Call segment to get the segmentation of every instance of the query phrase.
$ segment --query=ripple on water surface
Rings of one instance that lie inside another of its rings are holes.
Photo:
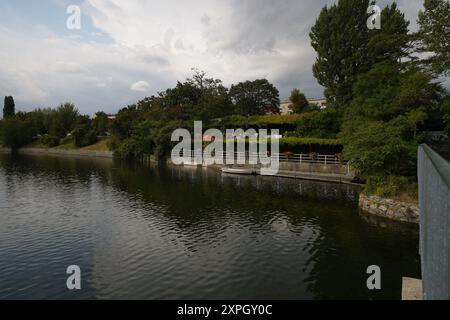
[[[350,186],[264,177],[223,176],[215,171],[179,168],[152,168],[127,165],[106,160],[69,159],[54,157],[33,157],[0,155],[0,298],[5,299],[106,299],[110,298],[131,299],[264,299],[379,298],[400,299],[401,276],[418,277],[419,271],[416,227],[407,225],[383,222],[384,228],[360,215],[356,205],[358,190]],[[369,292],[365,286],[365,270],[371,263],[382,266],[385,287],[381,292]],[[75,264],[82,268],[82,291],[71,292],[66,289],[66,267]]]

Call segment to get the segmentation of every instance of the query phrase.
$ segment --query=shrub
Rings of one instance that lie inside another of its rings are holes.
[[[410,125],[402,118],[398,118],[388,123],[377,121],[370,121],[366,120],[347,123],[346,127],[341,135],[341,139],[344,145],[344,156],[351,161],[352,167],[358,171],[364,179],[370,176],[387,176],[391,175],[400,176],[415,176],[416,172],[416,165],[418,143],[413,139],[408,136],[412,136]]]
[[[115,147],[114,151],[114,155],[116,158],[128,160],[133,160],[137,159],[144,154],[141,151],[140,145],[133,139],[126,139],[116,146]]]
[[[245,117],[247,116],[234,115],[223,119],[223,124],[228,127],[241,128],[247,127],[251,127],[264,128],[268,126],[281,125],[293,125],[301,121],[304,116],[303,114],[294,114],[282,115],[272,114],[274,115],[253,116]]]
[[[72,134],[76,147],[82,147],[94,144],[97,140],[97,136],[95,130],[90,127],[91,126],[85,125],[83,126],[79,126],[75,128],[72,132]]]
[[[41,137],[41,143],[51,148],[59,145],[59,139],[57,136],[49,135],[50,134],[45,134],[45,135]]]
[[[296,153],[309,153],[313,152],[321,154],[336,154],[342,152],[343,147],[338,139],[331,139],[311,138],[289,137],[284,138],[280,139],[280,150],[283,152],[288,151]]]
[[[14,118],[2,119],[1,132],[0,136],[1,138],[1,145],[8,148],[17,149],[24,146],[32,141],[33,134],[31,125],[30,121],[22,121],[18,119]]]
[[[327,146],[338,147],[342,146],[339,140],[337,139],[310,138],[306,137],[307,138],[297,137],[286,137],[281,139],[280,140],[280,145],[289,146],[293,146],[314,145]]]
[[[313,152],[321,154],[341,154],[343,147],[338,139],[305,138],[295,137],[286,137],[279,139],[279,145],[280,153],[309,153]],[[251,141],[256,143],[264,141],[253,139],[255,138],[249,139],[247,136],[245,140],[246,144],[246,149],[248,149],[248,143]],[[269,148],[271,143],[270,139],[266,139],[269,146]],[[228,140],[224,139],[224,144]]]
[[[367,183],[365,189],[365,193],[369,195],[374,195],[382,197],[395,198],[399,198],[406,201],[411,200],[416,200],[418,197],[418,188],[417,183],[413,177],[395,176],[391,175],[389,176],[372,176],[367,179]]]
[[[305,113],[302,118],[297,124],[296,134],[300,137],[306,137],[329,138],[335,138],[337,134],[340,130],[340,117],[338,113],[335,109],[329,109],[325,110],[317,111]]]

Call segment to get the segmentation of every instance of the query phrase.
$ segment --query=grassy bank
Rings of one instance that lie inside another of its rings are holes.
[[[63,141],[60,145],[51,148],[42,143],[38,140],[35,141],[25,146],[24,148],[50,149],[57,150],[71,150],[90,151],[94,151],[105,152],[109,151],[108,144],[109,138],[100,138],[99,141],[94,144],[84,147],[80,148],[76,147],[72,139],[68,139],[67,141]]]
[[[410,178],[399,176],[383,176],[379,177],[369,177],[363,192],[370,197],[371,195],[378,196],[384,198],[388,198],[399,201],[409,203],[418,203],[418,186],[417,182],[414,178]]]

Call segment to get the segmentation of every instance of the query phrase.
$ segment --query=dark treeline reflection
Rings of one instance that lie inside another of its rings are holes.
[[[13,199],[25,184],[39,189],[44,202],[46,197],[70,201],[70,206],[90,217],[77,216],[80,230],[88,235],[86,249],[91,257],[87,263],[89,281],[87,298],[193,298],[335,299],[400,298],[402,276],[419,277],[418,242],[417,227],[374,219],[359,212],[357,206],[359,188],[353,186],[269,177],[239,176],[226,176],[212,169],[173,167],[159,167],[155,168],[103,159],[80,159],[56,157],[0,156],[0,181],[5,197]],[[380,266],[382,271],[382,291],[369,291],[366,286],[366,267],[374,264]],[[14,246],[7,231],[3,240],[8,241],[0,250]],[[45,207],[57,216],[60,210],[56,207]],[[14,219],[6,219],[6,226],[15,224]],[[63,236],[59,231],[55,241]],[[34,210],[31,205],[25,210]],[[58,230],[67,228],[58,225]]]

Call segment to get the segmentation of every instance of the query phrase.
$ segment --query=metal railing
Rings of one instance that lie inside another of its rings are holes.
[[[334,164],[347,165],[348,161],[344,160],[338,155],[307,154],[276,153],[271,156],[277,156],[279,161],[280,162],[305,163],[309,163],[329,165]],[[239,152],[235,152],[232,154],[232,158],[235,162],[239,159],[243,159],[254,162],[259,159],[259,153]],[[202,151],[190,151],[190,156],[193,158],[204,155]],[[229,156],[227,152],[220,152],[216,155],[225,159]],[[270,156],[270,154],[267,155]]]
[[[285,162],[308,163],[313,163],[326,164],[324,165],[331,164],[347,164],[349,161],[342,160],[340,156],[336,155],[308,154],[293,154],[281,153],[277,154],[280,162]]]

